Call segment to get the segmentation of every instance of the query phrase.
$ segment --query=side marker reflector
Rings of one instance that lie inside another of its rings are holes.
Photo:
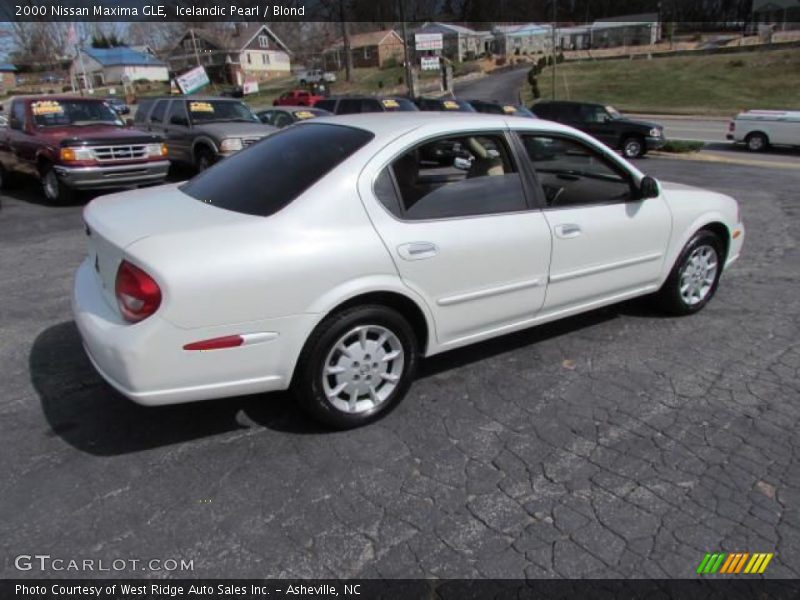
[[[195,351],[199,351],[221,349],[241,346],[245,342],[241,335],[232,335],[190,343],[183,346],[183,350]]]

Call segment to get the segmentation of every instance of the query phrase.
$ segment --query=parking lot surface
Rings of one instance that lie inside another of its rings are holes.
[[[35,188],[23,188],[0,197],[0,469],[1,577],[69,576],[312,577],[692,577],[705,552],[776,552],[765,576],[800,577],[800,331],[800,252],[798,248],[800,171],[644,158],[636,166],[662,179],[701,185],[739,198],[748,233],[742,260],[724,275],[718,295],[700,315],[667,319],[643,302],[626,303],[426,360],[406,401],[379,423],[351,432],[329,433],[308,422],[285,393],[153,409],[137,406],[118,395],[96,375],[84,354],[68,308],[72,274],[84,255],[80,206],[56,208],[40,204]],[[39,553],[67,559],[193,559],[194,571],[49,572],[15,570],[14,556]]]

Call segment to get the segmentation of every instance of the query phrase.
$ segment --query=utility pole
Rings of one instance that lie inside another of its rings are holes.
[[[404,49],[405,80],[409,97],[413,97],[414,93],[412,75],[412,71],[409,47],[408,48],[409,41],[405,16],[404,4],[404,0],[399,0],[400,15],[402,26],[402,33]]]
[[[557,0],[552,0],[553,4],[552,9],[551,38],[552,50],[552,99],[556,100],[556,73],[557,67],[556,44],[557,36],[556,29],[557,21],[556,23],[557,15]]]
[[[190,28],[192,43],[196,60],[197,67],[201,66],[196,40],[194,28]]]
[[[352,71],[353,65],[352,56],[350,48],[350,41],[349,36],[348,23],[345,19],[345,0],[339,0],[339,14],[342,33],[343,49],[345,56],[346,81],[352,81]]]

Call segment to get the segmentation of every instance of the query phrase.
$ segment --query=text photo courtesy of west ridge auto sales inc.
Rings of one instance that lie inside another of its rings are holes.
[[[295,0],[278,3],[190,0],[16,0],[0,6],[0,464],[0,597],[12,599],[313,598],[796,598],[800,592],[800,298],[800,204],[800,4],[793,0],[689,1],[483,0]]]

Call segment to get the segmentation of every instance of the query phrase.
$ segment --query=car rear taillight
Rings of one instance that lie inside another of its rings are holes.
[[[161,302],[161,291],[155,280],[140,268],[128,262],[123,260],[118,268],[115,285],[115,293],[120,311],[126,320],[132,322],[139,322],[156,312]]]

